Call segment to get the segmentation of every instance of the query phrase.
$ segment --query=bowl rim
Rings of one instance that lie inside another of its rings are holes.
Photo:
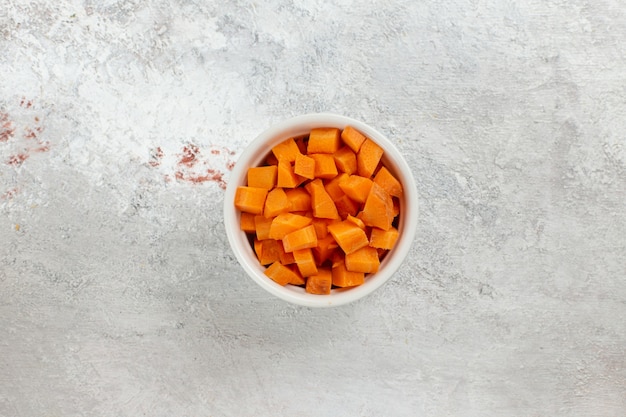
[[[289,118],[273,125],[262,132],[245,147],[231,172],[224,197],[224,225],[229,243],[240,265],[255,282],[271,294],[285,301],[308,307],[327,307],[344,305],[360,299],[373,292],[387,282],[403,263],[411,248],[416,235],[419,212],[419,205],[417,189],[411,170],[401,153],[387,137],[364,122],[345,116],[332,113],[310,113]],[[260,164],[273,146],[290,137],[306,134],[314,127],[336,127],[342,129],[350,125],[384,148],[383,162],[397,177],[403,186],[403,197],[400,201],[401,216],[398,229],[401,233],[395,246],[383,259],[378,272],[374,274],[362,285],[345,289],[333,289],[330,295],[318,295],[306,293],[303,289],[291,286],[284,287],[274,282],[262,272],[266,269],[258,261],[245,233],[239,229],[240,213],[234,207],[234,198],[237,187],[244,184],[248,167]]]

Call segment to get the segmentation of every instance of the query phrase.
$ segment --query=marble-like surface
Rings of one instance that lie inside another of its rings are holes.
[[[42,0],[38,2],[0,0],[0,416],[244,416],[622,416],[626,414],[626,10],[620,1],[333,1],[272,0],[267,2]],[[242,272],[227,243],[222,223],[223,188],[242,148],[264,129],[287,116],[326,110],[361,119],[387,134],[406,156],[416,178],[422,203],[419,231],[410,256],[394,278],[377,293],[351,305],[321,310],[291,306],[268,295]],[[194,164],[180,162],[194,153]]]

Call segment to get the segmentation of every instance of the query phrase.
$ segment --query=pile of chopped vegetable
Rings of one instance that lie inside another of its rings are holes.
[[[241,212],[241,229],[247,233],[260,263],[266,267],[265,274],[280,285],[290,284],[304,287],[309,294],[329,294],[331,289],[357,286],[363,283],[367,274],[377,272],[383,257],[393,248],[398,237],[399,201],[403,191],[401,183],[382,163],[383,149],[377,144],[349,125],[342,130],[335,128],[315,128],[306,136],[287,139],[274,147],[262,166],[248,168],[247,185],[237,187],[234,206]]]

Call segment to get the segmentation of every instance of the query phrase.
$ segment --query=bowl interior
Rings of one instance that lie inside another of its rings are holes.
[[[372,292],[386,282],[398,268],[408,253],[415,235],[418,213],[418,203],[416,187],[410,170],[403,157],[391,142],[381,134],[362,122],[342,116],[329,114],[313,114],[292,118],[267,130],[257,137],[243,152],[232,171],[225,195],[224,210],[224,218],[227,235],[234,252],[243,268],[258,284],[269,292],[287,301],[312,307],[336,306],[356,300]],[[350,288],[331,290],[331,295],[318,295],[306,293],[305,288],[289,285],[283,287],[264,275],[265,267],[260,264],[245,232],[241,231],[239,226],[240,214],[234,207],[234,197],[237,187],[246,184],[248,168],[262,164],[273,146],[289,138],[308,134],[313,127],[334,127],[342,129],[349,125],[352,126],[377,143],[385,150],[381,161],[387,168],[403,185],[403,197],[399,199],[400,213],[398,226],[399,236],[395,246],[382,260],[378,272],[368,275],[362,285]]]

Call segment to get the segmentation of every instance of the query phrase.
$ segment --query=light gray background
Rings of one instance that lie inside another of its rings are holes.
[[[223,416],[623,416],[626,412],[626,41],[626,9],[621,1],[333,1],[168,1],[0,1],[0,416]],[[358,118],[385,133],[403,151],[416,179],[421,199],[420,229],[409,257],[394,278],[376,294],[345,307],[317,310],[289,305],[268,295],[243,273],[229,248],[222,223],[223,186],[242,148],[271,124],[296,114],[327,111]],[[198,150],[193,166],[181,164],[185,147]]]

